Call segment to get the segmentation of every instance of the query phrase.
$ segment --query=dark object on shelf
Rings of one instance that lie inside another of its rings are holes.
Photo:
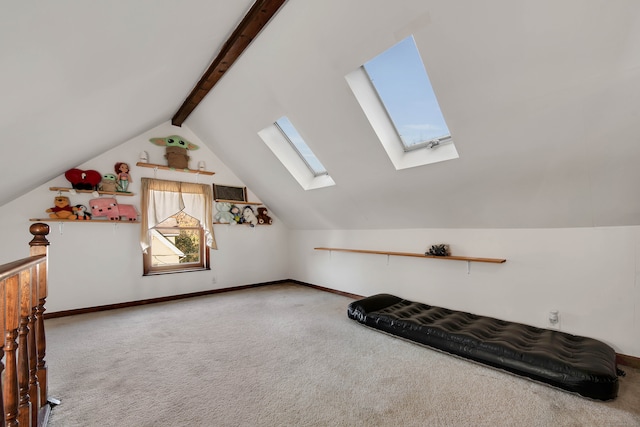
[[[439,244],[435,245],[432,245],[430,249],[424,254],[426,255],[439,256],[450,256],[450,254],[449,245],[445,244]]]
[[[348,317],[373,328],[458,356],[465,358],[590,398],[602,400],[615,399],[619,387],[615,351],[606,344],[594,339],[463,312],[437,307],[402,299],[388,294],[380,294],[352,302],[348,307]]]
[[[213,184],[213,196],[216,201],[228,201],[247,202],[247,192],[246,187],[228,186]]]
[[[102,175],[98,171],[92,170],[82,170],[75,168],[65,171],[65,177],[71,184],[73,189],[80,190],[97,190],[98,186],[102,179]]]

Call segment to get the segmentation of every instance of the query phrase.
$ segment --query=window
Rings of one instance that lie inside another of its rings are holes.
[[[363,66],[346,76],[347,81],[396,169],[402,169],[457,158],[458,154],[453,144],[449,130],[439,106],[414,39],[410,36],[364,64]]]
[[[315,176],[326,175],[327,173],[326,169],[304,141],[302,137],[286,116],[284,116],[275,122],[276,125],[286,139],[296,151],[303,160],[307,166]]]
[[[212,226],[212,208],[213,202],[212,189],[210,185],[159,180],[142,178],[142,186],[141,245],[143,249],[143,257],[144,275],[194,271],[210,269],[209,248],[217,249]]]
[[[413,37],[409,37],[367,62],[363,66],[388,113],[405,149],[409,150],[421,147],[433,141],[440,141],[450,139],[450,133],[444,119]]]
[[[150,269],[157,272],[165,272],[189,269],[204,269],[208,265],[206,254],[208,247],[202,244],[204,237],[203,229],[199,221],[181,210],[150,229],[150,246],[146,254],[148,258],[147,263]]]
[[[309,190],[336,185],[328,173],[326,169],[305,142],[300,134],[287,117],[282,117],[272,124],[257,133],[289,172],[305,190]]]

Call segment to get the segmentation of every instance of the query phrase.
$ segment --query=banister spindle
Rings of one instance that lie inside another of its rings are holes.
[[[45,236],[49,234],[49,225],[42,223],[31,224],[30,231],[34,237],[29,243],[31,256],[38,255],[46,255],[46,262],[39,264],[37,282],[34,284],[37,292],[37,302],[35,310],[35,325],[37,356],[37,376],[39,384],[39,408],[48,402],[48,387],[47,366],[45,358],[46,354],[46,342],[44,322],[44,316],[47,293],[47,277],[48,249],[49,243]]]
[[[31,409],[32,408],[29,393],[29,351],[28,347],[29,323],[29,319],[31,311],[31,270],[27,269],[20,272],[19,277],[19,289],[20,297],[19,299],[20,307],[18,333],[18,372],[19,394],[18,420],[20,425],[29,426]]]
[[[19,289],[18,276],[14,275],[6,279],[5,286],[6,309],[5,328],[5,362],[6,366],[3,387],[4,385],[5,414],[6,426],[14,427],[19,425],[17,420],[18,410],[18,385],[17,362],[16,356],[17,344],[16,339],[18,335],[19,309]]]

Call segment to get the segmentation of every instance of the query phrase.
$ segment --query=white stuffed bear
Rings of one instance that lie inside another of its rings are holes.
[[[251,206],[245,206],[242,212],[243,219],[243,223],[246,223],[253,227],[258,224],[258,220]]]
[[[233,215],[230,211],[231,209],[231,204],[227,202],[219,202],[215,205],[217,212],[214,217],[215,221],[221,223],[235,223]]]

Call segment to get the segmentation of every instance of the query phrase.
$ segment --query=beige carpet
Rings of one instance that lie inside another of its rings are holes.
[[[640,372],[623,366],[628,375],[620,379],[620,396],[612,402],[597,402],[465,361],[369,329],[345,317],[349,298],[296,285],[282,284],[142,307],[46,320],[50,394],[63,402],[52,410],[50,427],[133,426],[527,426],[640,426]]]

